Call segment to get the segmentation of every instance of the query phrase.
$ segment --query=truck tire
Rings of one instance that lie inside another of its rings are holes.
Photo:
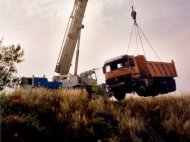
[[[159,91],[157,87],[156,89],[156,86],[152,86],[148,88],[147,89],[146,96],[155,96],[159,95]]]
[[[172,77],[169,81],[169,91],[172,91],[170,92],[175,91],[176,91],[176,84],[174,79]]]
[[[143,84],[139,84],[136,89],[137,94],[140,96],[146,96],[146,89],[147,89],[145,85]]]
[[[163,94],[170,92],[169,89],[170,91],[168,81],[164,80],[161,82],[160,89],[160,93]]]
[[[119,101],[123,100],[125,97],[126,93],[123,91],[117,90],[119,91],[114,91],[113,94],[114,92],[114,97]]]

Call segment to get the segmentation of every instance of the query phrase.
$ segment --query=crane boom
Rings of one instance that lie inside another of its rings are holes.
[[[75,0],[75,2],[74,7],[69,20],[68,27],[66,31],[64,39],[62,45],[59,57],[56,65],[55,72],[61,74],[61,75],[68,74],[70,69],[71,64],[76,46],[79,36],[80,31],[83,26],[82,23],[84,15],[88,0]]]

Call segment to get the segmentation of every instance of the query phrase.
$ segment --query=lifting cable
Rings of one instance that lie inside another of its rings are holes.
[[[129,8],[134,7],[134,1],[133,0],[129,0]]]
[[[161,63],[161,59],[160,58],[150,43],[148,39],[143,32],[137,23],[136,17],[137,13],[134,9],[135,9],[134,6],[134,2],[133,0],[129,0],[129,4],[131,9],[131,16],[134,21],[134,22],[131,33],[129,42],[127,51],[127,55],[131,46],[131,42],[133,35],[134,29],[135,31],[135,36],[136,40],[137,52],[139,55],[138,51],[139,53],[139,48],[138,39],[139,39],[141,46],[143,50],[144,56],[146,57],[144,46],[142,41],[142,37],[145,39],[153,51],[156,56],[159,60]]]
[[[139,26],[137,24],[138,28],[139,32],[140,31],[147,42],[153,51],[155,55],[156,55],[160,62],[161,62],[161,59],[156,52],[150,43],[148,39]]]
[[[133,32],[135,25],[133,25],[131,33],[130,38],[128,45],[127,54],[130,48],[131,44],[131,43]]]
[[[137,50],[137,54],[139,54],[138,47],[138,43],[137,32],[137,28],[135,26],[135,34],[136,40]]]
[[[139,31],[138,25],[136,24],[137,31],[141,44],[145,58],[146,56],[146,55],[144,47],[142,40],[141,35]]]

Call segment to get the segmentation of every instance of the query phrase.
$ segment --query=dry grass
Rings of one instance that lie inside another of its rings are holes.
[[[181,142],[190,141],[190,93],[187,92],[181,95],[152,97],[132,97],[120,102],[107,100],[100,96],[90,99],[88,97],[86,90],[73,89],[53,90],[38,89],[36,90],[31,90],[15,92],[11,95],[2,94],[0,97],[1,103],[1,113],[2,135],[2,142],[6,142],[16,140],[23,140],[26,142],[37,142],[46,141],[50,142],[55,141],[55,142],[62,141],[95,141],[100,140],[108,142],[129,141],[145,142],[165,141]]]

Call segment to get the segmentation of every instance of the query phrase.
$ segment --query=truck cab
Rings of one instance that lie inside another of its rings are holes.
[[[139,71],[136,65],[136,63],[134,59],[134,56],[124,55],[122,55],[105,61],[103,68],[103,72],[105,76],[105,81],[107,86],[108,91],[113,93],[115,98],[119,100],[125,99],[124,98],[126,93],[128,93],[134,90],[134,87],[132,83],[130,86],[128,82],[133,82],[133,79],[131,78],[135,78],[138,77]],[[119,92],[121,93],[118,93]]]
[[[134,56],[125,55],[121,55],[121,56],[116,57],[106,61],[103,67],[103,72],[105,75],[105,77],[106,81],[107,81],[114,78],[118,77],[127,76],[133,76],[139,73],[138,67],[137,67],[135,59],[134,61]]]

